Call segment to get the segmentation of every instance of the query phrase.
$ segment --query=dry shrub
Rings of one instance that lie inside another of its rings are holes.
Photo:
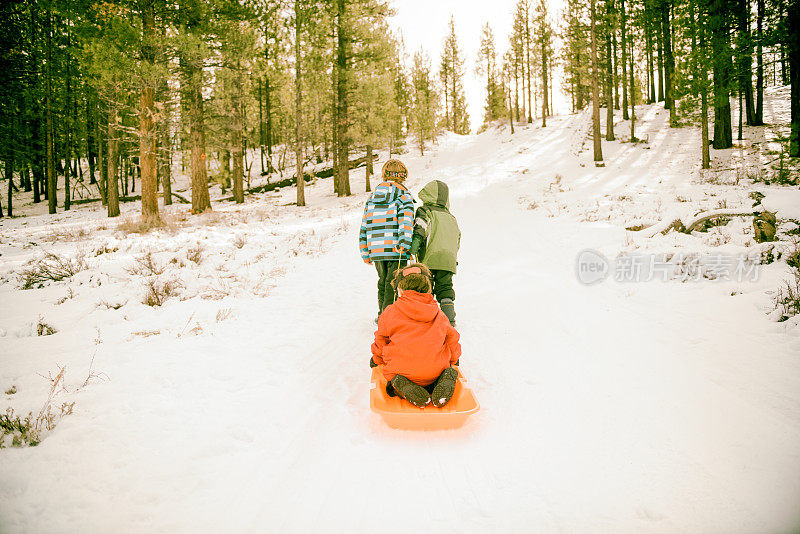
[[[56,241],[76,241],[81,240],[90,235],[90,231],[85,227],[78,227],[76,228],[58,228],[52,231],[45,239],[55,242]]]
[[[779,321],[784,321],[796,315],[800,314],[800,271],[794,268],[793,276],[793,280],[786,281],[783,287],[779,288],[775,301],[775,308],[780,311]]]
[[[56,333],[57,329],[45,323],[43,318],[40,316],[37,323],[37,336],[43,336],[52,335]]]
[[[35,446],[40,443],[43,432],[52,430],[61,418],[72,413],[74,402],[70,403],[64,402],[58,409],[54,410],[52,404],[54,397],[59,393],[66,390],[64,383],[66,367],[62,365],[54,378],[51,374],[45,377],[51,384],[48,396],[38,415],[35,419],[31,411],[24,419],[16,414],[12,408],[8,408],[5,414],[0,414],[0,448],[5,447],[7,438],[11,440],[11,447]]]
[[[198,265],[200,265],[203,259],[204,248],[202,244],[198,242],[194,247],[190,247],[187,252],[187,259]]]
[[[50,281],[60,281],[71,277],[80,271],[88,267],[84,254],[80,253],[73,257],[63,256],[58,255],[48,251],[43,257],[37,260],[31,260],[19,273],[22,283],[21,289],[32,289],[35,285]]]
[[[180,287],[180,283],[175,280],[161,280],[156,277],[151,277],[146,282],[146,292],[142,302],[150,307],[158,306],[162,306],[169,298],[177,296],[177,292]]]
[[[110,248],[107,244],[102,247],[100,247],[94,250],[94,254],[96,257],[105,254],[113,253],[118,251],[119,247],[115,246]]]
[[[233,241],[233,245],[237,248],[239,249],[243,248],[247,241],[247,239],[246,235],[242,234],[238,234],[234,237]]]
[[[102,299],[96,303],[96,307],[103,307],[106,309],[112,309],[116,310],[121,308],[125,304],[121,302],[111,302],[106,299]]]
[[[167,217],[155,216],[135,216],[126,218],[117,225],[117,230],[127,234],[144,234],[154,230],[161,230],[169,232],[173,232],[177,229],[173,221]]]
[[[132,332],[132,336],[137,336],[144,337],[144,338],[153,336],[161,334],[160,330],[144,330],[142,331],[136,331]]]
[[[227,320],[232,314],[232,309],[230,308],[220,308],[217,313],[216,316],[216,322],[218,323],[222,321]]]
[[[127,269],[128,273],[133,275],[150,276],[154,276],[161,275],[164,271],[165,267],[157,263],[153,258],[152,250],[147,252],[147,253],[135,259],[135,265]]]

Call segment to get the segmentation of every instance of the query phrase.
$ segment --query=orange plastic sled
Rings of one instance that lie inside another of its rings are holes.
[[[413,430],[434,430],[458,428],[464,424],[469,416],[479,410],[479,404],[473,392],[466,384],[466,380],[459,370],[459,376],[453,396],[449,402],[442,408],[438,408],[431,406],[421,409],[414,406],[407,401],[399,397],[389,397],[386,393],[386,381],[382,372],[382,365],[372,369],[370,400],[370,407],[372,411],[380,415],[391,428]]]

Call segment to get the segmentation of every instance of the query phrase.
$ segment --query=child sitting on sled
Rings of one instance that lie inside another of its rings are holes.
[[[430,403],[437,407],[444,406],[453,395],[458,372],[453,366],[457,363],[461,354],[460,336],[437,304],[432,294],[432,277],[428,267],[418,263],[397,270],[392,283],[398,293],[398,299],[386,308],[380,316],[374,342],[371,347],[372,357],[370,366],[383,365],[383,374],[387,381],[387,393],[391,396],[399,395],[421,409]]]

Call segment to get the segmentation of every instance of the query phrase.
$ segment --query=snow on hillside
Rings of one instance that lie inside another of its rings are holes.
[[[413,193],[433,178],[448,182],[463,235],[455,300],[463,346],[462,368],[481,402],[481,410],[460,430],[422,433],[390,430],[368,408],[369,353],[375,310],[375,270],[359,261],[356,242],[365,192],[343,200],[333,197],[330,179],[308,187],[309,208],[296,209],[291,188],[249,198],[245,207],[219,202],[210,214],[192,217],[182,204],[165,209],[170,227],[142,235],[127,232],[138,205],[125,204],[122,221],[107,220],[99,207],[81,207],[71,213],[0,220],[0,381],[5,405],[20,414],[38,414],[60,369],[66,372],[53,393],[52,406],[75,403],[38,446],[0,450],[0,532],[10,532],[386,532],[702,532],[751,533],[791,532],[800,526],[800,335],[796,322],[774,323],[771,292],[789,272],[783,260],[762,265],[761,257],[785,251],[754,243],[750,220],[738,219],[704,233],[655,235],[625,230],[708,209],[751,206],[750,191],[781,196],[784,188],[754,184],[730,171],[698,172],[699,137],[695,128],[668,129],[666,112],[656,106],[640,106],[636,134],[648,143],[603,142],[606,168],[592,165],[585,114],[553,118],[546,127],[493,128],[477,136],[444,135],[426,155],[405,154]],[[627,282],[615,271],[603,282],[584,286],[576,275],[576,260],[585,249],[610,261],[625,255],[745,258],[756,277],[714,277],[706,267],[693,274],[674,261],[667,281]],[[48,253],[71,259],[79,271],[67,279],[20,290],[25,266]],[[713,153],[719,170],[738,158],[752,162],[762,156],[753,145]],[[160,307],[143,304],[149,286],[174,292]],[[353,172],[353,191],[364,191],[364,170]],[[781,93],[766,108],[783,113]],[[628,123],[619,122],[617,132],[624,139]],[[57,332],[39,336],[43,324]]]

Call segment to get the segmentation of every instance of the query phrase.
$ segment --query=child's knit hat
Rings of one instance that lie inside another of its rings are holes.
[[[408,177],[408,171],[405,165],[400,160],[394,159],[390,159],[382,166],[382,178],[385,180],[395,181],[401,183]]]

